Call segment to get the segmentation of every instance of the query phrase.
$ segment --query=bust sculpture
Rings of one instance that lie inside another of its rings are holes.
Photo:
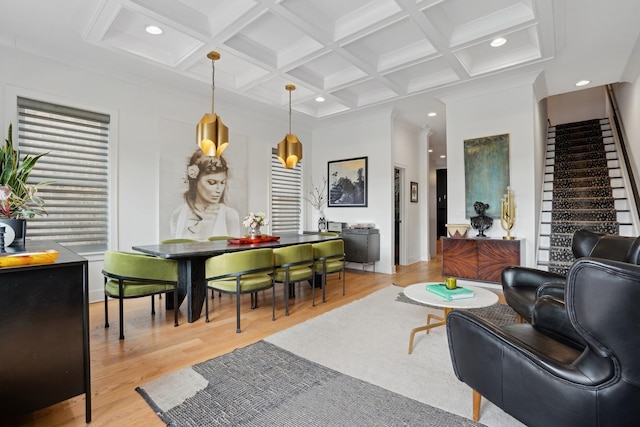
[[[493,222],[493,218],[485,215],[486,210],[490,207],[488,204],[478,201],[476,201],[473,206],[475,211],[478,215],[471,218],[471,224],[474,229],[478,230],[477,237],[485,237],[487,236],[483,233],[491,227]]]

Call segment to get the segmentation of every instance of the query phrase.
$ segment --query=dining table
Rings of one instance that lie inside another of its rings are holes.
[[[265,248],[276,248],[308,243],[316,243],[331,240],[340,239],[340,236],[326,236],[318,234],[288,234],[270,239],[258,239],[254,242],[249,239],[237,239],[160,244],[142,245],[132,246],[133,250],[166,259],[176,260],[178,265],[178,279],[177,286],[179,306],[187,299],[187,319],[190,324],[200,318],[206,295],[206,284],[205,263],[208,258],[228,253]],[[172,298],[167,298],[165,303],[167,308],[171,310],[173,302]]]

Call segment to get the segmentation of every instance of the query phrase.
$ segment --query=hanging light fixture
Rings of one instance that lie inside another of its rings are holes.
[[[220,117],[216,115],[214,111],[215,81],[215,61],[220,59],[220,54],[215,51],[211,51],[206,55],[212,62],[212,102],[211,113],[206,113],[197,125],[197,143],[202,151],[206,156],[219,157],[228,145],[228,129],[223,123]]]
[[[287,84],[285,88],[289,93],[289,131],[281,142],[277,145],[277,157],[285,168],[294,169],[298,161],[302,160],[302,144],[297,137],[297,136],[291,133],[291,92],[296,89],[294,84]]]

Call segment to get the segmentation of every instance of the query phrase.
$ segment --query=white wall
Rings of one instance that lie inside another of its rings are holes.
[[[626,146],[634,169],[633,171],[636,181],[640,180],[640,102],[640,76],[633,84],[629,83],[623,83],[614,85],[614,92],[624,127]]]
[[[428,240],[428,235],[421,225],[424,221],[428,221],[428,200],[418,197],[418,202],[413,204],[410,200],[410,182],[418,182],[418,189],[428,185],[425,174],[424,178],[420,173],[421,161],[420,129],[408,123],[395,119],[393,125],[392,148],[393,152],[394,166],[400,168],[404,171],[400,197],[401,213],[400,235],[401,253],[400,264],[407,265],[426,259],[426,254],[421,253],[421,243]]]
[[[376,272],[392,273],[394,265],[394,246],[393,238],[394,216],[393,159],[391,146],[392,132],[392,116],[390,110],[371,111],[364,116],[338,118],[315,127],[312,134],[314,149],[314,160],[313,179],[314,183],[321,182],[322,177],[327,175],[327,161],[364,157],[368,157],[368,207],[335,207],[326,209],[326,216],[329,221],[345,222],[350,224],[365,223],[374,223],[379,230],[381,259],[376,265]],[[360,268],[357,263],[353,268]]]
[[[509,133],[510,184],[514,193],[516,213],[515,224],[511,232],[516,238],[525,239],[525,265],[534,266],[537,215],[536,196],[540,184],[535,182],[538,152],[536,148],[541,143],[535,139],[538,132],[535,122],[536,99],[531,85],[524,85],[467,98],[459,98],[446,101],[447,107],[447,153],[448,183],[447,187],[448,203],[448,223],[469,223],[470,219],[465,217],[465,188],[463,140],[501,134]],[[507,234],[501,227],[499,218],[494,218],[493,226],[486,232],[487,236],[497,238]],[[475,235],[474,230],[470,229],[470,235]]]
[[[598,119],[606,117],[605,101],[606,95],[604,87],[594,87],[554,96],[550,96],[547,100],[548,116],[552,126],[562,124],[594,119]]]

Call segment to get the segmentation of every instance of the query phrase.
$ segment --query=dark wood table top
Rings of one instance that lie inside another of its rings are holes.
[[[232,244],[225,240],[196,242],[190,243],[164,244],[142,245],[133,246],[132,249],[148,254],[164,258],[171,259],[202,257],[207,257],[220,254],[262,248],[275,248],[307,243],[314,243],[331,240],[340,239],[340,236],[327,236],[304,234],[294,234],[292,235],[282,235],[278,241],[249,244]]]

